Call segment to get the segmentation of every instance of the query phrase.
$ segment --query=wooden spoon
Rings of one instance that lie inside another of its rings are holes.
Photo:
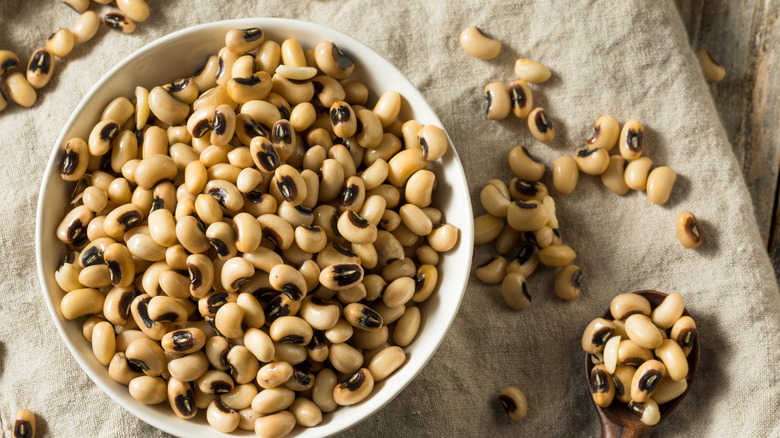
[[[691,351],[688,357],[689,372],[686,378],[688,385],[686,391],[677,398],[659,406],[660,414],[660,420],[655,426],[649,426],[641,422],[639,414],[629,409],[626,403],[621,403],[616,398],[609,407],[604,408],[593,403],[599,415],[602,427],[602,438],[643,438],[651,436],[657,426],[675,410],[691,388],[696,375],[699,358],[699,340],[697,335],[694,340]],[[658,307],[668,294],[652,290],[645,290],[633,292],[647,298],[653,308]],[[590,374],[594,365],[590,359],[590,354],[585,353],[585,361],[586,379],[590,388]],[[601,318],[612,320],[611,312],[608,308]],[[685,309],[683,315],[690,316]]]

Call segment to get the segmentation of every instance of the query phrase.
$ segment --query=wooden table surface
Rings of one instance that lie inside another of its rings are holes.
[[[775,268],[776,275],[780,280],[780,206],[778,202],[780,167],[780,84],[780,57],[777,52],[780,48],[780,32],[778,20],[780,16],[780,0],[676,0],[694,50],[708,49],[715,60],[726,68],[725,80],[711,85],[711,91],[724,128],[740,165],[752,199],[760,231]]]

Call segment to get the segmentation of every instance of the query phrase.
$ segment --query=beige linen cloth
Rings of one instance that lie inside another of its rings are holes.
[[[296,18],[327,25],[355,37],[394,63],[422,91],[447,128],[468,176],[475,213],[482,214],[477,195],[487,179],[512,177],[505,159],[510,148],[522,143],[549,166],[556,157],[582,146],[598,116],[610,114],[622,122],[638,118],[646,128],[646,155],[676,170],[679,177],[670,202],[663,206],[652,205],[641,192],[618,197],[604,188],[599,179],[583,175],[574,194],[556,198],[564,241],[576,249],[586,278],[581,297],[572,303],[556,299],[552,287],[555,271],[541,267],[528,281],[534,304],[525,311],[512,311],[502,303],[498,286],[485,286],[472,277],[456,321],[427,367],[395,400],[344,436],[594,436],[600,429],[585,382],[579,336],[589,320],[603,312],[615,294],[641,289],[681,292],[698,324],[702,343],[699,377],[685,402],[659,429],[657,436],[780,436],[780,389],[777,370],[780,363],[780,299],[770,263],[759,238],[749,196],[675,7],[672,1],[425,1],[152,1],[152,16],[130,36],[104,30],[57,65],[55,75],[31,110],[11,106],[0,114],[0,244],[3,262],[0,266],[0,430],[9,437],[15,410],[26,407],[39,414],[39,436],[68,437],[164,436],[106,397],[78,366],[50,320],[36,276],[33,231],[40,177],[59,131],[83,95],[109,68],[151,40],[188,26],[222,19],[261,16]],[[541,61],[552,69],[552,79],[533,88],[535,106],[543,106],[554,121],[557,135],[549,146],[530,137],[525,120],[486,121],[481,88],[490,81],[512,81],[514,60],[521,56]],[[0,48],[13,49],[25,58],[57,28],[71,26],[78,14],[55,0],[29,2],[0,0]],[[503,41],[502,54],[489,62],[467,56],[457,44],[460,30],[475,24]],[[675,218],[681,210],[691,210],[700,218],[707,241],[697,250],[683,250],[675,236]],[[515,384],[527,394],[530,412],[523,422],[508,421],[495,400],[498,389]],[[487,260],[493,250],[487,246],[475,251],[475,266]]]

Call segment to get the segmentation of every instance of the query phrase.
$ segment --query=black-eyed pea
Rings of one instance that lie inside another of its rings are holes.
[[[153,405],[163,402],[167,399],[167,386],[166,381],[158,377],[144,376],[140,376],[131,380],[128,385],[130,395],[136,400],[144,404]]]
[[[671,376],[666,374],[661,380],[656,387],[650,398],[660,405],[671,401],[682,395],[688,388],[688,382],[686,378],[682,378],[676,381],[669,377]]]
[[[592,399],[598,406],[607,407],[611,404],[615,396],[616,391],[612,376],[607,370],[604,364],[600,364],[593,367],[590,373],[590,386]]]
[[[446,252],[454,248],[459,239],[459,229],[452,224],[446,223],[448,224],[438,224],[434,226],[432,232],[427,237],[428,244],[435,250],[438,252]]]
[[[625,324],[625,329],[627,334],[631,340],[641,347],[652,350],[656,348],[662,344],[663,338],[658,329],[650,318],[642,314],[633,314],[626,319]]]
[[[365,105],[368,99],[369,91],[365,84],[357,80],[351,79],[341,80],[340,83],[346,96],[338,100],[344,100],[353,105]],[[327,106],[327,104],[323,102],[323,104]]]
[[[392,261],[383,267],[381,274],[385,281],[390,282],[403,277],[413,278],[417,269],[415,263],[410,257],[405,257],[405,258]]]
[[[510,167],[517,177],[531,181],[539,181],[543,176],[545,169],[544,163],[537,159],[531,156],[527,149],[523,146],[517,146],[509,152],[509,161]]]
[[[161,86],[167,91],[176,99],[190,105],[198,98],[199,92],[197,84],[194,79],[187,77],[189,78],[180,78],[171,83]]]
[[[189,105],[177,99],[165,87],[158,86],[149,91],[149,106],[151,111],[159,120],[172,125],[180,124],[188,117],[190,110]]]
[[[422,169],[413,173],[408,180],[405,189],[405,196],[406,202],[416,205],[422,208],[428,207],[431,204],[433,192],[436,186],[436,178],[434,173],[426,169]]]
[[[496,182],[498,180],[492,180],[494,186],[499,187],[499,190],[502,190],[502,195],[508,199],[526,201],[536,200],[541,202],[546,197],[549,195],[549,191],[544,183],[537,181],[530,181],[515,177],[510,182],[508,187],[499,181],[500,185]]]
[[[377,147],[380,143],[383,137],[383,127],[377,115],[372,111],[365,108],[357,110],[356,117],[360,127],[357,133],[357,141],[359,145],[367,149],[371,149]]]
[[[98,315],[92,315],[86,320],[82,326],[82,333],[84,337],[88,342],[92,343],[92,337],[95,326],[100,322],[106,321],[105,319]]]
[[[635,367],[628,365],[618,365],[615,369],[614,373],[612,373],[612,380],[615,390],[615,399],[621,402],[626,403],[631,400],[631,396],[630,392],[632,379],[636,371]]]
[[[672,327],[678,319],[682,316],[685,306],[684,298],[677,292],[670,294],[654,309],[650,315],[650,318],[656,326],[662,329],[668,329]]]
[[[296,423],[306,427],[314,427],[322,422],[322,411],[314,402],[306,398],[298,397],[293,403],[288,410],[295,416]]]
[[[105,297],[101,292],[96,289],[88,288],[82,288],[67,293],[62,299],[60,305],[61,312],[66,319],[72,320],[85,315],[94,315],[100,313],[102,310]]]
[[[649,317],[651,313],[651,306],[649,301],[641,295],[632,293],[624,293],[616,296],[612,299],[610,306],[610,310],[612,317],[616,320],[624,320],[634,314],[641,314]]]
[[[535,61],[527,59],[517,59],[514,66],[515,75],[520,79],[524,80],[531,83],[540,83],[545,82],[550,78],[551,74],[550,70],[545,65]]]
[[[423,212],[421,208],[413,204],[404,204],[399,210],[399,214],[403,223],[410,231],[419,236],[425,236],[431,233],[433,228],[433,225],[428,216]]]
[[[168,382],[167,394],[169,403],[173,411],[179,418],[186,419],[194,417],[197,413],[197,407],[192,386],[187,382],[183,382],[172,377]]]
[[[474,230],[475,228],[474,244],[479,245],[489,243],[495,240],[500,234],[504,228],[506,223],[502,218],[494,216],[490,214],[485,214],[474,219]]]
[[[474,26],[471,26],[464,29],[461,33],[459,39],[460,44],[465,52],[474,57],[481,59],[491,59],[497,56],[501,49],[501,41],[491,38],[485,35],[481,30]]]
[[[614,118],[610,116],[601,116],[596,121],[592,135],[587,141],[587,147],[591,149],[598,148],[602,148],[609,152],[616,145],[620,132],[620,127],[618,121]]]
[[[404,347],[408,346],[414,339],[418,333],[421,323],[421,314],[419,308],[415,306],[407,307],[407,308],[403,315],[398,320],[393,331],[393,341],[397,346]]]
[[[502,255],[505,255],[512,251],[522,239],[522,233],[509,226],[505,226],[496,239],[495,244],[497,252]]]
[[[205,393],[199,389],[197,385],[193,385],[192,390],[194,397],[194,403],[197,409],[207,409],[209,405],[212,401],[216,400],[220,397],[213,394],[209,394]]]
[[[278,343],[274,343],[275,353],[273,360],[276,361],[286,361],[292,365],[296,365],[304,362],[307,358],[308,354],[305,346],[303,345],[287,343]]]
[[[624,124],[620,134],[619,147],[620,155],[627,160],[635,160],[641,157],[643,151],[644,139],[644,129],[642,124],[636,120],[630,120]]]
[[[654,164],[651,159],[645,157],[641,157],[632,161],[627,164],[624,173],[625,182],[628,187],[634,190],[645,190],[647,185],[648,176]]]
[[[507,305],[513,309],[518,310],[522,310],[531,306],[531,295],[528,293],[526,279],[521,273],[508,273],[502,281],[501,290],[502,297]]]
[[[167,369],[170,375],[174,378],[184,382],[190,382],[194,381],[203,375],[209,369],[209,363],[204,351],[196,351],[194,353],[170,360],[167,365]]]
[[[363,179],[354,175],[347,178],[347,179],[338,197],[340,212],[348,211],[359,212],[365,200],[365,195],[366,191]]]
[[[286,410],[282,410],[282,411],[261,417],[255,420],[254,430],[257,436],[261,438],[280,438],[286,436],[292,431],[296,424],[296,419],[293,414]]]
[[[497,284],[503,281],[506,272],[507,262],[505,258],[501,256],[495,256],[487,262],[476,269],[475,274],[479,280],[486,284]]]
[[[492,215],[498,217],[506,217],[508,208],[511,203],[511,201],[507,195],[509,193],[503,193],[497,185],[493,184],[486,184],[480,193],[480,201],[484,208]]]
[[[601,175],[606,171],[610,163],[610,158],[608,153],[605,149],[597,148],[590,149],[588,148],[580,148],[575,152],[574,159],[580,172],[590,175]]]
[[[30,84],[23,73],[17,71],[6,75],[4,79],[4,83],[6,88],[6,92],[9,98],[21,106],[26,107],[32,106],[37,101],[37,94],[34,87]]]
[[[695,216],[690,211],[683,211],[678,216],[676,222],[676,234],[680,242],[684,248],[696,248],[702,243],[703,237],[699,223]]]
[[[533,97],[531,89],[528,85],[527,81],[521,79],[510,82],[509,87],[511,106],[512,111],[515,116],[519,118],[527,118],[529,115],[533,107]]]
[[[140,338],[131,342],[128,346],[125,353],[128,362],[138,367],[148,376],[157,377],[166,369],[167,360],[163,350],[158,343],[151,339],[147,338]]]
[[[234,228],[226,222],[221,221],[212,223],[206,230],[206,236],[217,255],[222,261],[237,256],[236,241],[236,236]]]
[[[655,204],[661,205],[667,202],[671,193],[677,178],[676,174],[671,168],[664,166],[654,168],[647,177],[647,194],[649,201]]]
[[[614,322],[601,318],[596,318],[588,324],[583,333],[582,338],[582,347],[585,352],[592,354],[596,354],[601,352],[609,338],[615,333],[615,326]]]
[[[438,252],[431,247],[427,245],[421,245],[415,249],[415,256],[419,263],[426,264],[434,265],[435,266],[439,264],[440,258]]]
[[[115,243],[107,246],[103,254],[104,262],[107,266],[111,284],[115,286],[123,287],[127,287],[131,285],[134,279],[135,273],[135,266],[131,256],[131,252],[126,246],[119,243]]]
[[[326,74],[338,80],[347,79],[351,74],[354,69],[355,65],[352,60],[341,51],[333,42],[323,41],[318,44],[314,50],[314,58],[318,68]]]
[[[552,121],[546,113],[544,109],[540,107],[533,109],[528,115],[527,120],[530,133],[538,140],[543,143],[549,143],[555,138],[555,130]]]
[[[606,170],[601,175],[601,179],[604,185],[611,191],[619,195],[622,195],[628,192],[630,188],[626,183],[625,173],[627,165],[626,159],[619,155],[614,155],[609,157],[609,163]]]
[[[89,148],[86,142],[78,137],[73,137],[64,144],[62,163],[60,169],[60,174],[63,180],[68,181],[77,181],[81,179],[86,172],[90,159],[90,153]]]
[[[345,343],[335,343],[330,346],[329,355],[329,360],[334,369],[340,373],[347,374],[355,373],[361,366],[363,362],[363,357],[361,351]]]
[[[501,82],[490,82],[485,87],[483,93],[487,102],[486,114],[488,119],[493,120],[502,120],[508,116],[512,108],[512,104],[508,87]]]
[[[711,83],[716,83],[722,81],[726,74],[726,71],[724,67],[716,62],[708,50],[704,49],[700,49],[697,53],[697,57],[704,76],[707,81]]]
[[[244,333],[244,311],[236,302],[227,302],[217,310],[214,318],[215,326],[218,332],[230,339],[243,337]]]
[[[648,360],[638,367],[632,379],[631,388],[630,392],[632,401],[638,402],[642,403],[649,399],[664,375],[666,375],[667,370],[665,366],[661,361],[655,360]]]
[[[515,387],[507,387],[498,392],[498,399],[503,409],[512,420],[522,420],[527,416],[528,405],[526,397],[522,391]]]
[[[374,383],[373,377],[367,368],[361,368],[333,388],[333,399],[338,405],[345,406],[353,405],[363,400],[369,396],[373,389]]]
[[[423,264],[417,269],[413,278],[415,283],[415,293],[412,297],[412,301],[419,303],[426,301],[433,293],[438,283],[439,274],[435,265],[427,264]]]
[[[681,347],[686,356],[688,356],[692,348],[697,336],[697,329],[694,320],[688,316],[683,316],[676,321],[672,327],[670,334],[670,338],[676,341]]]
[[[563,267],[570,264],[576,257],[576,252],[569,246],[561,244],[557,244],[548,246],[539,250],[538,254],[539,260],[543,265],[554,267]]]
[[[547,224],[550,218],[548,211],[539,201],[515,201],[508,206],[507,213],[507,223],[514,229],[518,231],[533,231],[543,227]]]
[[[236,385],[243,385],[252,382],[256,377],[260,367],[258,360],[248,348],[242,345],[236,345],[231,348],[226,357],[227,361],[230,366],[230,373]]]
[[[130,19],[136,22],[143,22],[150,16],[150,9],[145,0],[117,0],[117,7]]]
[[[39,89],[45,86],[50,80],[53,74],[55,65],[55,55],[48,49],[41,48],[34,51],[31,57],[26,70],[26,78],[28,83],[34,88]],[[12,90],[8,90],[10,96]]]
[[[209,425],[218,431],[224,433],[230,433],[235,430],[238,426],[240,418],[238,412],[235,410],[226,406],[221,400],[213,400],[208,406],[206,416],[207,421]]]
[[[287,343],[299,345],[305,345],[309,343],[313,335],[313,331],[310,325],[303,319],[296,316],[283,316],[278,318],[270,325],[269,334],[272,340],[278,343]]]
[[[388,161],[399,151],[402,149],[402,142],[398,136],[390,133],[385,133],[379,146],[373,149],[367,150],[364,155],[364,164],[368,166],[378,159],[382,159]]]
[[[115,381],[126,386],[135,378],[143,375],[140,369],[128,362],[124,352],[117,352],[113,357],[108,367],[109,376]]]
[[[344,308],[344,317],[346,321],[350,323],[353,327],[369,331],[375,331],[381,329],[383,326],[383,322],[381,316],[375,311],[366,305],[358,303],[352,303]]]
[[[568,265],[561,269],[556,276],[555,283],[555,291],[557,296],[562,299],[569,301],[576,299],[580,293],[583,274],[582,269],[575,265]]]
[[[622,339],[618,347],[618,363],[631,365],[637,367],[646,361],[653,359],[654,356],[651,350],[641,347],[633,341],[626,335],[626,339]]]
[[[429,161],[434,161],[442,157],[446,152],[449,146],[449,141],[445,132],[439,127],[435,125],[425,125],[417,132],[417,138],[422,148],[423,157]]]
[[[688,374],[689,368],[686,356],[679,344],[675,340],[669,339],[665,339],[660,346],[655,349],[654,354],[662,361],[666,368],[667,375],[674,381],[678,381],[685,378]]]
[[[195,327],[184,329],[176,330],[166,333],[161,340],[161,346],[167,352],[181,354],[190,354],[200,350],[206,344],[206,336],[203,331]],[[164,314],[155,320],[162,321],[169,318]],[[152,299],[161,298],[166,298],[159,296]],[[150,303],[149,308],[152,308],[153,303]],[[156,314],[158,309],[155,308]]]
[[[349,340],[354,333],[354,329],[352,325],[344,319],[339,319],[335,325],[329,329],[324,332],[326,339],[332,343],[343,343]],[[385,321],[384,316],[382,321]]]
[[[371,373],[376,382],[382,381],[389,376],[403,364],[406,359],[406,355],[402,348],[398,346],[392,346],[381,349],[370,361],[367,368]]]
[[[195,381],[196,384],[199,389],[206,394],[219,396],[220,395],[229,393],[233,389],[234,383],[230,375],[225,372],[217,370],[209,370],[202,376]]]
[[[91,339],[93,353],[99,362],[105,366],[109,365],[116,351],[116,339],[113,325],[107,321],[102,321],[95,324],[93,329]]]
[[[543,226],[543,227],[532,232],[533,240],[540,249],[552,245],[555,235],[554,234],[554,229],[547,225]]]

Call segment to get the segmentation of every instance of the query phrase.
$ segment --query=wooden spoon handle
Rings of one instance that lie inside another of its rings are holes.
[[[619,417],[603,415],[602,411],[599,411],[602,425],[602,438],[648,438],[654,433],[654,427],[648,426],[636,421],[624,421],[627,419]]]

